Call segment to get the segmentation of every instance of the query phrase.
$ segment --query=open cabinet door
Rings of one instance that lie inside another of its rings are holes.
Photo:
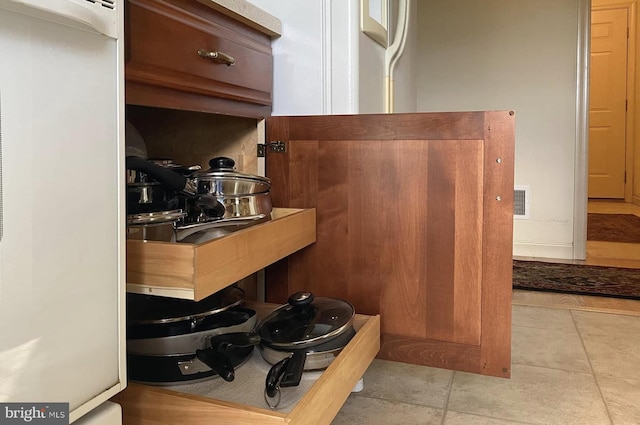
[[[273,206],[317,209],[317,242],[267,269],[267,301],[283,303],[292,292],[307,290],[317,295],[343,298],[354,304],[357,313],[381,315],[382,344],[378,358],[504,377],[510,377],[514,145],[514,113],[509,111],[436,113],[332,116],[269,117],[266,128],[267,142],[280,141],[286,144],[286,152],[267,151],[266,171],[272,182]]]

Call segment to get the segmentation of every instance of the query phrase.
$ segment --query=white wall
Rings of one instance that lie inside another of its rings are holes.
[[[323,0],[290,1],[250,0],[252,3],[281,20],[282,24],[282,36],[274,40],[272,44],[274,60],[273,115],[309,115],[325,113],[326,104],[325,89],[326,72],[323,62],[325,35],[324,22],[326,13]]]
[[[360,0],[251,0],[249,1],[282,21],[282,36],[273,41],[274,65],[274,84],[273,115],[341,114],[383,112],[384,108],[384,49],[360,32]]]
[[[530,186],[530,215],[528,220],[514,220],[514,255],[560,258],[573,258],[574,157],[576,153],[576,95],[577,73],[578,0],[419,0],[418,5],[418,111],[450,111],[507,109],[516,111],[516,143],[515,184]]]

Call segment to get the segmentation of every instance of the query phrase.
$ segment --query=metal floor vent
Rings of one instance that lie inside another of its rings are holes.
[[[85,1],[111,9],[114,9],[116,0],[85,0]]]
[[[515,186],[514,191],[514,218],[519,219],[529,219],[529,186]]]

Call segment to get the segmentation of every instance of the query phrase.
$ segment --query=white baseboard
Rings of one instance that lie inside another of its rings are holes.
[[[513,242],[513,257],[535,257],[553,259],[573,259],[573,244],[540,244],[521,242]]]

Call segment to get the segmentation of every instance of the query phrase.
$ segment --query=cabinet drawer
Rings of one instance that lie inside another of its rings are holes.
[[[126,14],[126,62],[125,75],[127,82],[126,103],[153,106],[167,106],[181,109],[202,110],[203,106],[196,101],[198,95],[208,98],[218,98],[270,107],[272,87],[272,59],[270,37],[209,7],[194,0],[128,0]],[[218,52],[232,57],[236,63],[230,66],[223,60],[203,58],[198,52]],[[173,101],[168,99],[173,91]],[[226,112],[214,110],[210,112]]]
[[[171,424],[178,423],[186,425],[206,424],[235,425],[275,424],[310,425],[330,424],[341,407],[378,352],[380,345],[380,316],[356,315],[354,325],[357,334],[329,366],[292,407],[283,411],[269,410],[263,399],[255,405],[242,403],[231,400],[222,401],[196,394],[180,392],[180,385],[169,389],[131,383],[126,390],[113,399],[123,407],[124,425],[155,424]],[[254,376],[256,382],[244,381],[251,385],[264,386],[265,375]]]
[[[181,298],[200,300],[285,257],[302,248],[315,242],[316,238],[316,220],[315,209],[292,209],[274,208],[270,220],[200,244],[177,243],[134,240],[127,240],[127,291],[132,292]]]

